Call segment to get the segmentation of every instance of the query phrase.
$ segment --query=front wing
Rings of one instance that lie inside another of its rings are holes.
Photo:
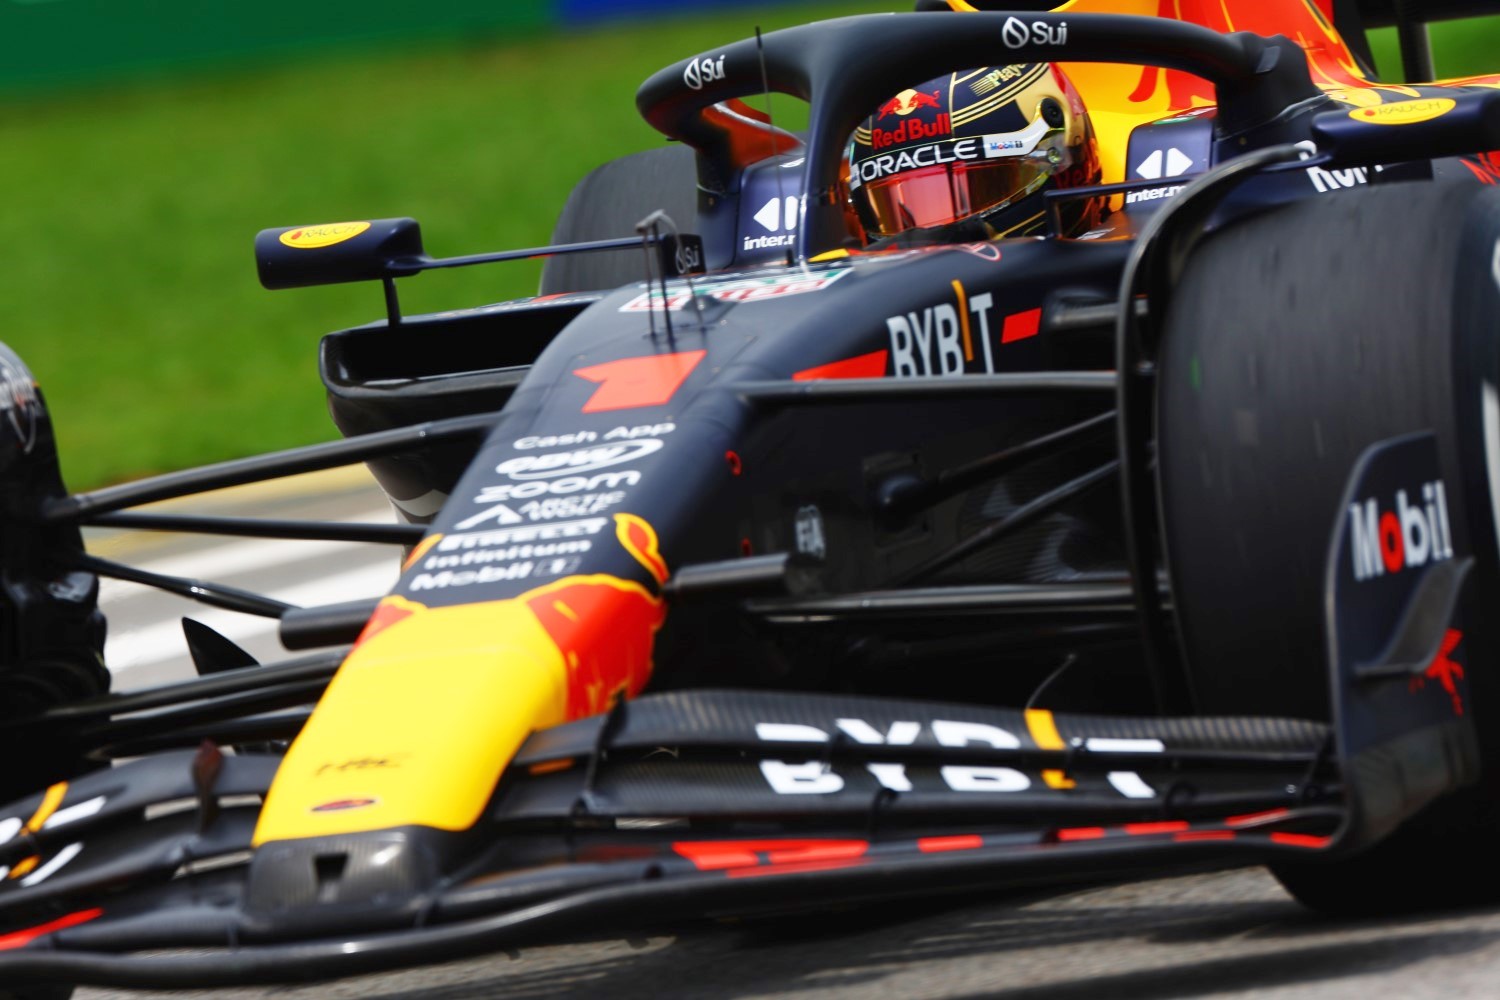
[[[859,697],[706,690],[648,696],[606,715],[538,733],[525,745],[476,831],[463,838],[419,828],[251,847],[255,816],[279,758],[270,754],[220,755],[210,747],[148,758],[88,776],[12,807],[20,832],[0,847],[8,877],[0,888],[0,982],[59,981],[121,986],[202,987],[329,978],[553,940],[640,932],[648,924],[1191,866],[1247,864],[1328,851],[1347,816],[1328,726],[1291,720],[1073,716]],[[134,953],[162,948],[190,950],[167,958]]]

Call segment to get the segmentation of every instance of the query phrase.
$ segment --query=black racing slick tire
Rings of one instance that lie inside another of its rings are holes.
[[[1489,478],[1500,474],[1487,463],[1481,397],[1500,382],[1500,190],[1417,182],[1372,187],[1307,200],[1228,227],[1201,242],[1172,295],[1163,331],[1157,425],[1162,523],[1177,623],[1196,709],[1204,713],[1330,718],[1323,594],[1325,563],[1347,479],[1361,452],[1374,443],[1417,431],[1435,432],[1456,535],[1477,557],[1468,592],[1472,608],[1493,607],[1500,590]],[[1441,800],[1363,853],[1330,863],[1279,866],[1275,873],[1299,901],[1319,910],[1343,913],[1396,912],[1500,899],[1500,881],[1481,877],[1500,826],[1500,680],[1492,614],[1467,616],[1468,677],[1485,772],[1481,785]]]
[[[8,346],[0,342],[0,760],[0,806],[99,765],[84,758],[75,729],[64,723],[18,725],[50,709],[107,693],[111,677],[102,660],[106,624],[98,608],[98,577],[77,565],[85,550],[77,523],[43,523],[39,508],[49,499],[65,496],[51,419],[42,390],[22,359]]]
[[[634,236],[636,223],[658,209],[665,211],[683,232],[695,231],[697,216],[697,176],[694,150],[680,144],[628,155],[598,167],[583,178],[568,197],[552,235],[553,245]],[[645,278],[643,253],[638,246],[623,250],[567,254],[550,257],[544,263],[540,286],[541,295],[614,288]]]
[[[50,985],[44,986],[0,988],[0,1000],[70,1000],[75,991],[75,987]]]

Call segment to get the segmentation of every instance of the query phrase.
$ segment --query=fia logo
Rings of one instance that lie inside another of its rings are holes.
[[[820,561],[826,557],[827,549],[822,514],[816,505],[806,505],[797,510],[795,520],[795,532],[796,548],[799,553]]]

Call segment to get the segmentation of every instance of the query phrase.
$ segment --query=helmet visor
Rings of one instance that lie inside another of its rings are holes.
[[[926,167],[866,183],[859,188],[870,213],[865,223],[873,236],[891,236],[907,230],[939,227],[997,209],[1040,188],[1051,174],[1052,167],[1046,160],[1029,157],[1009,157],[1000,159],[971,163],[962,162]]]

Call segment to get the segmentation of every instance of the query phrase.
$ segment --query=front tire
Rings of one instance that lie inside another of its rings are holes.
[[[1324,565],[1345,482],[1359,454],[1376,442],[1419,430],[1436,433],[1445,482],[1463,485],[1450,496],[1456,538],[1478,557],[1468,591],[1471,607],[1493,608],[1500,591],[1481,415],[1482,385],[1500,382],[1500,289],[1492,265],[1500,232],[1500,191],[1417,181],[1313,198],[1228,227],[1200,243],[1169,303],[1159,368],[1158,451],[1164,530],[1178,625],[1197,710],[1209,714],[1258,714],[1330,719],[1330,698],[1323,605]],[[1482,613],[1466,615],[1470,687],[1486,773],[1481,785],[1433,804],[1387,839],[1358,855],[1329,863],[1276,866],[1275,872],[1292,894],[1312,908],[1337,913],[1397,912],[1500,898],[1500,883],[1478,878],[1495,837],[1499,836],[1500,729],[1485,713],[1500,713],[1493,626]]]
[[[73,986],[41,986],[0,988],[0,1000],[70,1000],[76,990]]]
[[[65,495],[50,417],[43,394],[21,357],[0,342],[0,734],[0,756],[7,762],[0,774],[0,805],[96,766],[83,759],[65,727],[56,725],[22,732],[2,724],[29,719],[51,708],[105,693],[111,680],[102,660],[106,624],[97,607],[98,578],[76,566],[84,548],[78,525],[68,522],[47,524],[40,515],[46,501]]]

